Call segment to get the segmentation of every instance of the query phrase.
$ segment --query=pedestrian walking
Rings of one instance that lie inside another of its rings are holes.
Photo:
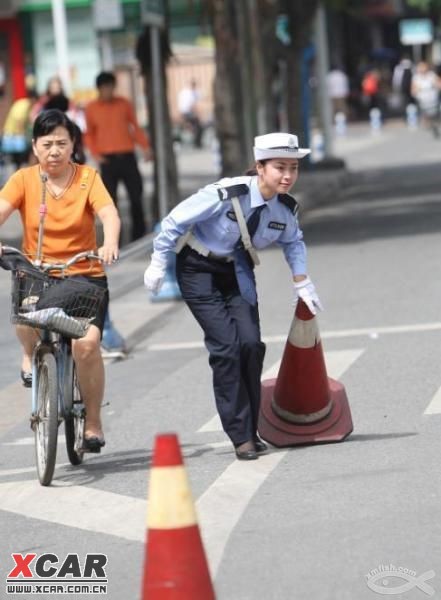
[[[42,185],[46,186],[47,200],[47,211],[44,218],[44,230],[41,259],[45,262],[64,262],[74,254],[96,248],[95,216],[104,224],[104,242],[97,252],[105,264],[110,264],[117,259],[120,222],[114,203],[96,170],[89,166],[72,163],[75,140],[75,128],[69,118],[60,110],[48,110],[40,113],[33,125],[33,150],[39,164],[19,170],[13,174],[0,192],[0,226],[4,223],[14,210],[19,210],[23,226],[23,252],[32,260],[37,257],[39,224],[39,207]],[[104,368],[100,348],[100,340],[108,298],[106,277],[101,263],[84,260],[71,267],[67,276],[83,276],[90,284],[106,289],[106,300],[100,308],[85,336],[72,342],[72,350],[77,370],[79,383],[87,412],[84,439],[84,450],[98,453],[104,442],[100,413],[104,392]],[[32,386],[31,357],[39,337],[34,329],[24,326],[17,326],[17,334],[23,348],[21,377],[25,386]],[[43,172],[47,178],[46,183],[42,178]]]
[[[115,95],[116,79],[112,72],[101,72],[96,79],[96,86],[98,90],[98,98],[90,102],[85,108],[86,128],[86,144],[89,148],[92,155],[99,165],[103,181],[117,206],[117,185],[121,180],[126,187],[129,199],[132,225],[131,230],[131,241],[136,240],[146,234],[146,226],[143,205],[143,183],[135,154],[135,146],[138,145],[143,151],[145,160],[151,159],[150,145],[147,136],[138,124],[132,104],[125,98]]]
[[[412,78],[412,87],[411,85],[412,94],[415,98],[424,123],[432,132],[435,138],[440,138],[439,126],[440,106],[440,98],[441,80],[435,72],[429,66],[425,61],[420,61],[417,66],[416,71]]]
[[[349,84],[349,80],[347,75],[340,67],[333,65],[327,75],[326,80],[328,94],[330,99],[331,99],[334,118],[337,113],[343,113],[347,118],[348,114],[347,100],[350,91]]]
[[[213,376],[214,395],[223,428],[233,444],[238,459],[253,460],[268,448],[258,435],[257,426],[260,403],[260,384],[265,348],[261,335],[255,280],[253,268],[258,262],[256,251],[275,243],[281,246],[292,273],[295,299],[302,298],[314,314],[322,308],[313,284],[307,274],[305,246],[297,218],[297,202],[288,193],[298,178],[299,159],[310,153],[309,149],[299,148],[297,136],[286,133],[272,133],[256,137],[254,148],[255,165],[243,176],[222,179],[200,190],[176,206],[162,222],[160,235],[156,236],[150,266],[145,270],[144,280],[146,287],[154,292],[159,290],[165,274],[168,251],[177,252],[177,278],[183,298],[203,330]]]
[[[27,96],[14,101],[7,114],[3,127],[1,141],[1,152],[10,158],[16,169],[28,162],[31,149],[32,128],[31,111],[37,100],[38,96],[34,90],[28,90]]]
[[[406,55],[401,58],[401,60],[395,65],[392,76],[392,89],[399,94],[404,108],[413,103],[414,99],[412,95],[412,80],[414,69],[411,59]]]
[[[203,128],[200,117],[198,105],[201,99],[201,95],[198,89],[196,80],[192,79],[187,86],[181,89],[178,95],[178,108],[180,115],[182,127],[190,130],[193,135],[193,146],[197,148],[202,148],[202,140]]]

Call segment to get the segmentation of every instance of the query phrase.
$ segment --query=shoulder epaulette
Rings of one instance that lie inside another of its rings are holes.
[[[249,190],[248,185],[244,184],[237,184],[228,186],[220,187],[217,189],[220,199],[223,201],[235,197],[243,196],[248,194]]]
[[[294,197],[288,194],[279,194],[278,196],[278,200],[283,204],[295,215],[297,214],[299,207],[298,203],[297,202]]]

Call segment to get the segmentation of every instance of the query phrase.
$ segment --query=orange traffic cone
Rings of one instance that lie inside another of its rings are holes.
[[[277,379],[266,380],[262,382],[262,395],[258,426],[259,433],[263,439],[278,447],[312,443],[341,441],[352,432],[353,427],[349,404],[343,385],[327,376],[320,336],[316,320],[303,301],[299,300],[286,345]]]
[[[142,600],[214,600],[215,596],[198,526],[194,505],[181,452],[176,434],[161,434],[156,437],[149,489],[148,504],[146,553],[144,567]]]

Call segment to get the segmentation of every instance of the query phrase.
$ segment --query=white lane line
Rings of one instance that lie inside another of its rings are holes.
[[[212,577],[215,578],[221,562],[224,551],[233,530],[239,521],[248,504],[261,485],[287,454],[287,451],[272,451],[268,455],[262,456],[256,461],[245,464],[237,460],[228,467],[213,483],[198,500],[197,506],[201,531]],[[341,376],[363,353],[365,349],[353,349],[355,350],[335,351],[326,353],[327,370],[329,375],[336,378]],[[263,379],[274,376],[278,371],[279,361],[263,374]]]
[[[143,541],[145,536],[146,501],[140,499],[95,489],[90,487],[72,485],[55,481],[51,487],[43,487],[36,481],[22,481],[16,482],[0,483],[0,509],[28,517],[99,533],[107,534],[134,541]]]
[[[36,479],[0,483],[0,510],[61,525],[117,537],[138,542],[144,542],[145,538],[147,503],[146,499],[141,499],[105,491],[83,485],[79,486],[71,484],[75,479],[74,474],[70,482],[54,479],[51,487],[42,487]],[[0,476],[4,477],[35,472],[35,467],[4,470],[0,471]],[[232,446],[228,440],[205,445],[213,450]],[[187,453],[183,451],[184,459]]]
[[[441,414],[441,387],[440,387],[435,394],[424,412],[424,414]]]
[[[272,453],[262,456],[256,461],[244,463],[237,460],[226,469],[198,500],[197,505],[198,520],[212,577],[215,578],[222,559],[223,553],[231,533],[239,521],[249,502],[270,473],[280,462],[285,457],[286,451]]]
[[[364,351],[364,349],[352,349],[350,350],[346,350],[330,351],[325,353],[325,361],[328,375],[333,378],[338,379],[361,355]],[[219,416],[216,414],[197,431],[200,432],[206,432],[221,431],[222,428]],[[280,360],[279,360],[263,373],[262,380],[276,378],[279,370]]]
[[[382,334],[390,334],[420,332],[441,330],[441,322],[431,322],[427,323],[390,326],[384,326],[338,330],[332,330],[321,332],[321,339],[336,339],[348,337],[368,336],[374,338]],[[147,350],[154,351],[162,351],[179,350],[203,348],[204,344],[200,342],[193,341],[193,342],[160,343],[147,346]],[[287,338],[287,334],[283,335],[264,336],[263,341],[268,344],[271,343],[281,343],[285,342]]]

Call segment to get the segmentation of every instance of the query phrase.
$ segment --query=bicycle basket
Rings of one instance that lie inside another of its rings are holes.
[[[79,338],[85,335],[105,295],[105,290],[84,279],[78,277],[60,278],[51,277],[46,274],[33,269],[17,269],[12,272],[12,312],[11,319],[12,323],[25,325],[37,328],[56,332],[66,337],[73,338]]]

